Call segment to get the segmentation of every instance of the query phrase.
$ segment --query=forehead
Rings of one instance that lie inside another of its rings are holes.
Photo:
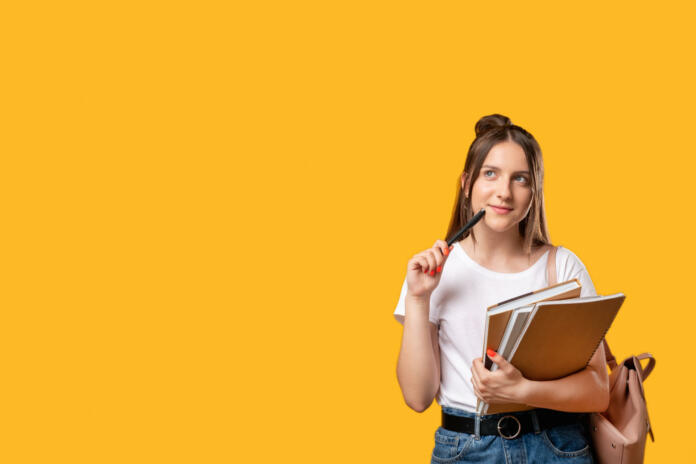
[[[524,151],[521,146],[514,142],[506,141],[497,144],[492,147],[485,159],[483,164],[497,167],[503,170],[516,171],[523,171],[529,169]]]

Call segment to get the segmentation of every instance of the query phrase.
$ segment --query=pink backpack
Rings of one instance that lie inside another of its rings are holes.
[[[649,432],[652,442],[654,438],[648,414],[643,384],[654,368],[656,362],[654,357],[648,353],[628,357],[619,366],[606,341],[603,341],[607,363],[610,369],[610,401],[608,409],[604,412],[591,414],[590,431],[596,456],[600,464],[636,464],[643,463],[646,440]],[[556,283],[556,246],[549,252],[547,268],[547,278],[550,286]],[[646,359],[650,360],[645,368],[641,365],[641,361]]]
[[[611,370],[610,377],[610,403],[608,409],[601,413],[593,413],[591,417],[591,433],[596,454],[601,464],[608,463],[634,464],[643,463],[646,440],[648,432],[654,443],[654,437],[648,414],[643,383],[652,371],[655,365],[655,359],[651,354],[646,353],[626,358],[622,363],[618,365],[605,339],[604,344],[607,362]],[[644,369],[640,362],[645,359],[649,360],[647,365]]]

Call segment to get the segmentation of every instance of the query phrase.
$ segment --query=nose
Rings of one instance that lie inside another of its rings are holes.
[[[501,176],[501,178],[498,184],[496,194],[497,198],[503,200],[507,200],[511,199],[512,194],[508,180]]]

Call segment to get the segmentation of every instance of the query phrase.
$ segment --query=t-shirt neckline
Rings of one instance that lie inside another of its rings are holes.
[[[513,279],[525,276],[534,272],[539,267],[547,262],[548,259],[549,249],[529,267],[523,271],[511,273],[507,273],[494,271],[479,264],[468,255],[461,245],[461,241],[457,241],[457,247],[464,260],[473,268],[480,273],[493,277],[503,279]]]

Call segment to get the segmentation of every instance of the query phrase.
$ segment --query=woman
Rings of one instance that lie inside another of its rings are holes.
[[[395,317],[404,327],[396,375],[407,405],[421,413],[436,399],[449,428],[437,427],[432,462],[440,463],[455,462],[564,462],[571,458],[575,462],[594,462],[584,412],[604,411],[609,401],[608,377],[604,363],[604,351],[601,345],[586,369],[561,379],[550,381],[532,381],[524,378],[514,366],[489,349],[488,355],[500,368],[492,373],[483,367],[481,353],[486,308],[501,301],[547,286],[547,260],[554,255],[557,283],[576,278],[582,283],[581,297],[595,295],[594,286],[582,262],[568,249],[550,246],[546,225],[543,195],[543,166],[540,148],[533,136],[504,116],[496,114],[480,118],[476,125],[476,137],[469,149],[463,173],[458,181],[458,192],[447,236],[451,238],[479,209],[486,208],[485,216],[465,237],[448,248],[446,241],[438,240],[433,247],[410,258]],[[490,403],[518,403],[535,407],[531,411],[481,416],[477,421],[475,413],[478,398]]]

